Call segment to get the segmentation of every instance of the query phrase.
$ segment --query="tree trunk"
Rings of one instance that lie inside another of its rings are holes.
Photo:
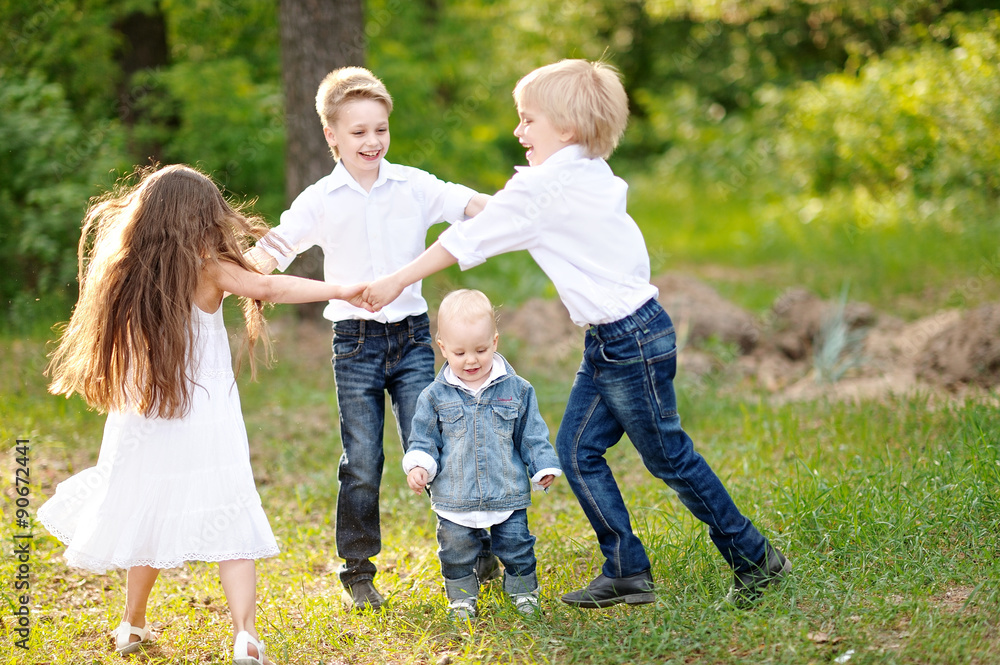
[[[285,176],[286,197],[288,204],[308,186],[331,171],[334,161],[323,135],[322,125],[315,109],[315,98],[319,83],[330,71],[343,66],[364,66],[365,54],[364,11],[363,0],[280,0],[279,15],[287,138]],[[322,278],[322,254],[317,247],[299,255],[289,272],[303,276]],[[320,319],[324,303],[297,306],[302,318]]]
[[[156,101],[164,97],[165,92],[155,84],[155,80],[138,80],[137,74],[156,71],[166,67],[170,62],[166,21],[159,2],[153,2],[150,14],[143,11],[133,11],[115,21],[112,28],[122,36],[121,44],[115,55],[123,75],[118,88],[119,116],[128,130],[129,153],[136,163],[159,162],[162,151],[160,132],[145,132],[145,138],[139,139],[135,127],[146,123],[163,124],[167,129],[177,126],[177,117],[153,118],[149,108],[156,106]]]

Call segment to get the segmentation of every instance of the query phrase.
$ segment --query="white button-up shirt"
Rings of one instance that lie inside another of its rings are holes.
[[[650,282],[650,262],[640,229],[626,211],[627,184],[613,173],[604,159],[587,157],[581,145],[570,145],[558,151],[539,166],[517,168],[517,173],[489,202],[481,213],[467,222],[447,229],[439,238],[443,247],[456,257],[463,270],[480,264],[489,257],[516,250],[527,250],[553,283],[574,322],[581,326],[611,322],[629,315],[659,292]]]
[[[378,180],[367,193],[348,172],[342,163],[338,163],[331,173],[305,189],[281,216],[279,225],[272,230],[292,249],[283,255],[281,248],[264,241],[258,244],[278,261],[279,270],[284,271],[299,253],[317,245],[323,250],[325,280],[332,283],[347,284],[372,280],[393,272],[419,256],[425,249],[428,228],[441,220],[452,223],[465,219],[465,208],[476,192],[468,187],[443,181],[424,171],[411,167],[392,164],[384,160],[380,164]],[[324,310],[324,317],[334,322],[347,319],[366,319],[384,322],[397,322],[408,316],[427,312],[427,304],[421,294],[421,282],[406,288],[396,300],[375,314],[340,300],[331,300]]]

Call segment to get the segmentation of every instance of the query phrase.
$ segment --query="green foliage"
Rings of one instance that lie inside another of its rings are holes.
[[[844,254],[866,261],[853,283],[863,289],[882,280],[903,279],[927,248],[940,245],[944,254],[911,284],[915,293],[949,272],[974,272],[989,261],[983,250],[993,242],[1000,156],[997,14],[978,1],[763,0],[738,4],[687,0],[532,0],[416,2],[373,0],[366,4],[367,64],[385,80],[396,101],[389,158],[489,192],[501,187],[525,156],[511,133],[517,121],[510,90],[532,68],[564,57],[603,58],[622,70],[633,118],[611,166],[633,184],[632,211],[648,236],[656,270],[720,259],[745,265],[786,262],[783,274],[832,295],[850,274],[814,275],[788,258],[805,252],[819,265],[842,264]],[[277,6],[266,0],[196,2],[143,0],[24,3],[0,0],[0,32],[11,46],[0,53],[4,90],[3,132],[11,147],[0,166],[15,177],[1,186],[13,221],[3,229],[14,269],[0,280],[6,308],[17,307],[16,319],[51,316],[36,304],[72,296],[74,228],[88,198],[155,151],[162,161],[199,164],[236,197],[258,199],[257,210],[273,222],[284,207],[284,128]],[[114,26],[131,12],[163,12],[171,62],[126,78],[119,63],[123,39]],[[465,275],[454,270],[430,284],[505,281],[514,300],[552,293],[528,258],[512,257]],[[920,249],[900,254],[894,243],[918,226]]]
[[[788,129],[779,139],[780,169],[805,176],[807,191],[824,195],[834,188],[866,188],[874,197],[906,190],[915,202],[933,201],[946,207],[952,194],[974,189],[993,199],[1000,196],[1000,134],[994,130],[1000,110],[1000,15],[994,13],[984,21],[955,21],[947,30],[956,44],[952,46],[932,41],[915,49],[896,49],[862,67],[857,76],[834,74],[815,84],[804,84],[789,95],[785,125]]]
[[[46,82],[41,76],[30,72],[25,78],[8,70],[0,70],[0,144],[5,148],[0,154],[0,205],[5,211],[4,223],[0,228],[0,261],[5,266],[0,281],[0,307],[8,328],[20,329],[41,317],[50,316],[66,307],[74,293],[76,270],[76,251],[81,221],[88,199],[99,192],[95,184],[107,180],[101,175],[113,166],[121,148],[122,134],[119,126],[112,120],[86,131],[77,121],[60,85]]]
[[[152,79],[167,89],[166,106],[143,125],[151,133],[162,127],[155,118],[175,114],[179,125],[162,134],[164,161],[191,163],[209,173],[232,194],[244,199],[259,198],[259,210],[274,218],[284,209],[284,160],[285,134],[282,93],[278,84],[271,82],[255,83],[245,61],[235,58],[204,63],[179,63]]]
[[[989,273],[991,289],[977,295],[986,300],[995,290],[997,272],[993,260],[1000,163],[997,101],[1000,97],[1000,13],[986,13],[948,16],[924,30],[911,29],[908,34],[919,44],[894,47],[868,60],[854,72],[842,72],[788,86],[769,84],[756,90],[754,111],[734,114],[704,98],[694,83],[678,85],[672,97],[645,91],[638,100],[652,110],[647,121],[657,135],[670,137],[670,148],[651,170],[629,176],[634,191],[631,210],[643,228],[658,264],[675,266],[708,260],[747,265],[780,264],[797,267],[781,274],[787,283],[801,283],[831,298],[847,280],[863,298],[890,304],[902,294],[924,294],[954,280],[966,282],[964,275]],[[945,305],[940,295],[928,307]]]
[[[111,3],[104,0],[84,0],[80,2],[68,2],[64,0],[43,0],[39,2],[25,2],[18,0],[0,0],[0,35],[9,47],[0,52],[0,67],[21,76],[32,70],[47,81],[59,84],[68,98],[70,106],[84,127],[97,120],[107,118],[115,103],[116,87],[123,77],[114,61],[114,54],[119,42],[111,24],[122,15],[118,10],[135,3]]]

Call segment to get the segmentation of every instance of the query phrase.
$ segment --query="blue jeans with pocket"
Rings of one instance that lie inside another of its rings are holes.
[[[583,360],[576,376],[557,436],[556,448],[566,477],[595,531],[606,560],[601,570],[606,577],[627,577],[651,569],[644,546],[632,530],[629,515],[618,486],[604,455],[627,434],[649,472],[672,488],[693,515],[709,526],[709,535],[727,562],[738,572],[748,571],[764,558],[766,540],[749,519],[742,515],[719,479],[681,427],[673,384],[676,371],[676,339],[671,319],[654,298],[627,317],[611,323],[592,326],[587,330]]]
[[[386,392],[388,392],[404,451],[419,394],[434,378],[434,355],[427,314],[420,314],[389,324],[363,320],[345,320],[334,324],[333,359],[343,450],[339,466],[339,489],[336,520],[336,541],[339,556],[345,560],[339,571],[341,580],[345,587],[374,577],[377,567],[370,561],[381,549],[379,494],[384,464],[383,436]]]

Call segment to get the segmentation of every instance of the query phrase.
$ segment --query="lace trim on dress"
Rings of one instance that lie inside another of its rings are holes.
[[[103,573],[110,569],[126,569],[139,566],[146,566],[159,569],[177,568],[188,562],[198,561],[205,562],[215,562],[246,559],[253,560],[275,556],[281,552],[278,547],[264,547],[253,551],[231,552],[210,555],[190,553],[169,559],[114,559],[110,561],[97,559],[76,553],[67,552],[64,557],[70,566],[97,573]]]
[[[275,556],[281,552],[277,546],[266,546],[252,551],[243,551],[209,555],[190,553],[169,559],[114,559],[110,560],[98,559],[81,554],[68,551],[64,553],[64,557],[70,566],[97,573],[103,573],[110,569],[118,568],[123,569],[139,566],[147,566],[159,569],[176,568],[190,561],[217,562],[221,561],[245,559],[253,560]],[[69,544],[73,541],[71,536],[47,523],[46,519],[39,519],[44,527],[62,543]]]
[[[41,524],[48,530],[51,535],[55,536],[58,540],[64,544],[71,543],[71,536],[56,528],[48,522],[43,511],[44,505],[36,515],[36,517]]]

